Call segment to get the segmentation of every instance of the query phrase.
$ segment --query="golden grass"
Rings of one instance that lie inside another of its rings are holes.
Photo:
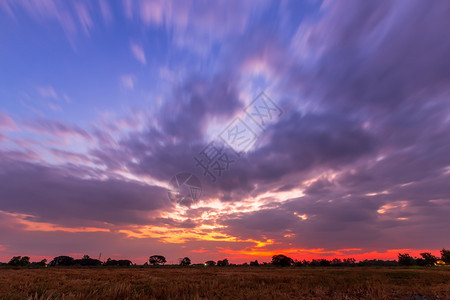
[[[419,269],[397,268],[292,268],[246,267],[203,268],[199,267],[183,268],[171,267],[137,268],[53,268],[31,269],[0,269],[0,299],[208,299],[410,299],[412,295],[419,294],[431,298],[450,299],[450,268]]]

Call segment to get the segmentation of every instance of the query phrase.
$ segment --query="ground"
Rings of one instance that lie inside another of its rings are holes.
[[[119,268],[96,267],[92,268],[55,268],[25,269],[0,268],[0,299],[151,299],[411,299],[415,297],[424,296],[430,299],[450,299],[450,268],[444,267],[422,268],[381,267],[313,268],[309,267],[291,268],[258,267],[170,267],[141,267]]]

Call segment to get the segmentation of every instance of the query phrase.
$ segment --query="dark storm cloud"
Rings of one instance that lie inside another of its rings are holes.
[[[299,219],[292,213],[277,209],[270,210],[261,210],[250,213],[237,215],[231,214],[226,217],[220,223],[223,225],[227,226],[226,232],[236,235],[238,231],[242,232],[237,236],[248,238],[255,238],[255,233],[259,233],[260,235],[278,233],[295,226]]]
[[[377,117],[379,113],[390,113],[410,100],[409,97],[426,89],[427,93],[419,101],[431,101],[430,97],[448,87],[450,76],[450,63],[447,57],[450,45],[445,28],[450,27],[450,22],[447,16],[450,11],[447,1],[436,1],[432,4],[421,1],[398,2],[386,1],[370,2],[348,1],[340,3],[332,3],[323,21],[313,28],[306,43],[312,50],[321,48],[317,62],[312,69],[299,68],[296,73],[301,75],[290,83],[297,86],[299,82],[313,95],[324,94],[323,100],[335,109],[363,111]],[[298,46],[298,52],[305,50]],[[354,7],[349,11],[348,7]]]
[[[242,105],[239,101],[237,87],[233,79],[222,75],[208,80],[202,79],[190,79],[181,87],[176,89],[172,97],[173,101],[169,101],[163,108],[159,116],[159,124],[163,133],[166,137],[175,138],[185,142],[188,142],[202,139],[206,129],[206,123],[211,117],[222,118],[231,117]]]
[[[251,195],[255,196],[259,194],[286,184],[290,180],[294,180],[294,183],[290,183],[290,188],[297,187],[302,181],[307,179],[310,172],[320,169],[338,169],[365,156],[374,151],[375,145],[374,138],[364,132],[358,123],[333,114],[316,115],[310,114],[303,116],[297,113],[287,114],[287,116],[277,124],[267,130],[263,138],[268,139],[268,143],[247,154],[244,158],[237,160],[223,176],[213,184],[208,184],[206,192],[211,191],[211,196],[218,196],[223,201],[239,201]]]
[[[252,235],[271,236],[270,223],[275,228],[281,228],[294,212],[308,215],[308,219],[292,223],[290,229],[297,234],[297,247],[370,247],[383,250],[383,244],[392,247],[423,247],[424,243],[432,247],[440,247],[439,242],[450,237],[444,228],[448,225],[449,201],[448,176],[450,161],[449,95],[450,77],[450,65],[447,57],[450,52],[450,42],[447,36],[449,5],[443,0],[431,4],[418,1],[404,2],[349,2],[331,4],[328,13],[312,30],[308,42],[310,47],[319,54],[306,66],[274,67],[281,77],[287,78],[285,88],[302,94],[320,104],[321,114],[306,113],[301,115],[293,113],[280,121],[269,134],[270,142],[248,156],[256,167],[247,167],[248,177],[245,182],[272,182],[283,177],[282,190],[295,188],[291,178],[297,178],[299,184],[304,178],[301,173],[322,168],[343,172],[333,180],[322,178],[309,185],[305,191],[306,196],[293,200],[271,211],[274,217],[284,212],[285,217],[264,224],[267,212],[259,217],[258,212],[245,214],[228,221],[229,234],[248,236]],[[394,208],[381,215],[378,211],[384,205],[393,203]],[[405,201],[405,207],[395,207],[397,201]],[[299,47],[298,52],[306,50]]]
[[[35,216],[34,221],[49,222],[69,226],[94,226],[106,222],[114,225],[119,224],[146,224],[148,219],[147,213],[169,206],[164,189],[152,186],[112,179],[102,180],[92,178],[90,172],[77,167],[50,167],[42,165],[27,163],[6,159],[1,159],[0,184],[0,211],[13,212]]]
[[[242,106],[238,98],[236,84],[232,79],[225,76],[218,76],[212,79],[192,78],[181,86],[175,89],[169,100],[163,106],[157,115],[148,120],[148,127],[143,131],[131,133],[120,142],[119,150],[115,147],[106,147],[92,151],[93,155],[113,169],[120,168],[122,163],[135,173],[150,175],[165,181],[178,172],[192,169],[193,163],[193,156],[201,150],[206,142],[203,138],[206,132],[206,123],[213,118],[220,120],[227,120]],[[131,161],[133,157],[135,162]]]
[[[390,148],[410,147],[413,143],[418,147],[415,151],[420,155],[420,146],[416,144],[425,140],[445,119],[449,107],[444,99],[436,99],[436,91],[431,92],[428,100],[414,94],[419,88],[433,89],[437,86],[427,83],[445,81],[445,76],[438,80],[437,76],[446,74],[447,64],[440,64],[449,45],[445,42],[433,48],[434,57],[421,58],[418,62],[412,57],[422,57],[432,41],[438,40],[444,34],[440,28],[445,9],[439,9],[440,3],[422,13],[416,13],[424,7],[418,2],[394,5],[390,2],[374,3],[352,3],[359,9],[349,11],[338,5],[332,7],[321,23],[312,29],[311,46],[325,48],[313,69],[277,68],[286,78],[302,80],[301,84],[315,95],[323,95],[321,112],[301,114],[289,111],[280,122],[268,130],[264,139],[269,140],[266,144],[236,163],[212,189],[223,194],[221,199],[238,200],[253,191],[255,183],[264,184],[278,181],[287,175],[296,173],[301,178],[303,173],[319,168],[339,169],[347,167],[362,157],[381,155]],[[208,120],[212,117],[230,117],[240,106],[233,81],[223,76],[214,80],[191,80],[173,93],[173,101],[169,101],[157,116],[156,127],[149,127],[146,132],[134,134],[121,142],[125,152],[99,151],[94,153],[103,161],[129,161],[131,157],[137,158],[138,163],[128,163],[128,167],[135,171],[149,174],[165,181],[180,170],[192,170],[192,158],[204,145],[203,138]],[[279,42],[271,47],[261,47],[272,62],[278,62],[286,51]],[[251,38],[243,51],[245,56],[260,55],[256,46],[263,38],[256,36],[253,44]],[[418,24],[420,20],[429,20],[426,26],[415,33],[409,28],[413,23]],[[363,179],[374,175],[357,174],[368,167],[364,162],[355,166],[357,177]],[[437,143],[441,143],[447,131],[441,129],[441,134],[435,137]],[[427,79],[421,79],[424,75],[420,70],[421,66],[426,67]],[[386,169],[382,173],[391,174],[400,168]],[[409,44],[414,44],[414,48],[406,51]],[[290,80],[290,86],[299,84]],[[393,17],[395,24],[388,24]]]

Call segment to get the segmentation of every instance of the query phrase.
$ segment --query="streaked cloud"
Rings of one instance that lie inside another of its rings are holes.
[[[121,81],[122,86],[125,88],[133,90],[134,88],[135,80],[133,76],[131,75],[122,75],[120,79]]]
[[[112,10],[109,4],[106,0],[99,0],[99,4],[101,13],[104,21],[106,24],[110,24],[113,20],[114,17],[113,16]]]
[[[56,92],[52,86],[49,86],[45,87],[38,87],[37,89],[40,95],[45,98],[51,98],[56,99],[58,96]]]
[[[11,117],[4,113],[1,113],[0,111],[0,127],[3,131],[7,131],[16,130],[17,128],[17,126],[15,122]]]
[[[132,53],[136,60],[137,60],[144,65],[146,64],[146,58],[144,50],[142,45],[132,42],[130,44],[130,48]]]

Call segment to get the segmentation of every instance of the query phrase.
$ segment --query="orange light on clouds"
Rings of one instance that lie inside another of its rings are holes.
[[[251,243],[255,244],[255,247],[263,247],[274,243],[274,241],[269,239],[262,241],[251,239],[241,239],[219,232],[213,230],[220,227],[207,226],[203,225],[194,229],[173,229],[164,227],[152,226],[137,227],[132,230],[119,230],[120,233],[124,233],[131,238],[156,238],[160,240],[164,243],[171,243],[180,244],[192,241],[213,241],[224,242],[247,243]]]
[[[25,214],[15,213],[11,213],[0,211],[0,213],[11,218],[16,224],[24,226],[21,230],[30,231],[40,231],[45,232],[62,231],[74,233],[77,232],[110,232],[110,230],[105,228],[89,227],[68,227],[60,226],[50,223],[44,222],[40,222],[29,220],[35,216]]]

